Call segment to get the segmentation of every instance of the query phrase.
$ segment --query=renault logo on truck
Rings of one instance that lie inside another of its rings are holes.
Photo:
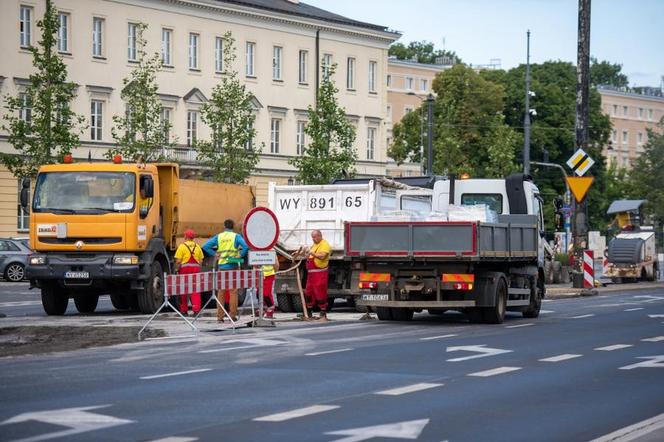
[[[81,250],[84,244],[84,242],[80,240],[75,243],[75,246],[77,250]]]

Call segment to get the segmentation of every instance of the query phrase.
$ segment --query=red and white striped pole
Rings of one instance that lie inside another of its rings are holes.
[[[594,255],[592,250],[584,250],[583,255],[583,274],[584,288],[589,289],[594,288]]]

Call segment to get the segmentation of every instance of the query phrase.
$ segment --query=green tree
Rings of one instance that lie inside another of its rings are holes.
[[[590,74],[590,83],[596,86],[601,85],[608,85],[620,88],[623,87],[628,87],[628,77],[622,73],[622,65],[617,63],[612,63],[605,61],[598,62],[597,58],[591,57]]]
[[[202,119],[211,129],[211,140],[198,143],[198,159],[204,162],[212,171],[212,176],[215,181],[231,183],[245,183],[259,161],[260,148],[253,148],[253,141],[257,133],[254,128],[255,114],[252,102],[253,96],[240,81],[237,71],[233,70],[233,64],[236,59],[234,41],[231,33],[227,32],[224,36],[223,43],[223,59],[224,75],[221,80],[213,89],[210,100],[202,107]]]
[[[432,64],[436,64],[437,59],[442,57],[444,59],[451,61],[451,64],[458,64],[462,62],[461,60],[454,51],[442,50],[435,50],[433,42],[421,41],[412,41],[407,46],[400,42],[394,43],[391,45],[388,51],[388,55],[393,56],[400,60],[413,60],[413,57],[419,63]]]
[[[144,35],[147,25],[139,22],[136,29],[136,66],[124,80],[121,96],[126,105],[125,114],[113,116],[114,126],[111,132],[117,145],[107,151],[106,155],[109,159],[118,154],[135,161],[141,159],[146,162],[161,161],[164,156],[164,149],[173,146],[173,142],[165,138],[164,134],[169,132],[170,126],[169,121],[162,121],[162,104],[158,96],[158,87],[155,76],[162,66],[161,56],[156,52],[149,56],[146,50],[146,42]]]
[[[1,154],[0,160],[16,178],[34,176],[41,165],[51,163],[71,152],[73,148],[79,145],[79,136],[83,128],[84,118],[74,113],[70,108],[70,103],[76,95],[76,84],[67,80],[67,71],[66,66],[55,48],[59,23],[56,9],[50,0],[47,0],[44,17],[36,23],[41,32],[41,39],[37,45],[29,48],[36,71],[29,76],[29,85],[16,96],[5,96],[6,112],[2,129],[8,133],[8,141],[18,154]]]
[[[485,79],[464,65],[457,65],[438,74],[433,83],[433,89],[436,94],[434,106],[433,173],[468,173],[476,177],[502,177],[516,170],[515,157],[515,146],[518,141],[518,135],[505,124],[503,113],[503,98],[505,93],[502,86]],[[409,160],[415,162],[421,161],[419,136],[421,128],[420,111],[411,113],[394,126],[394,143],[388,150],[388,155],[399,163]],[[427,103],[423,103],[422,118],[425,118]]]
[[[664,193],[661,189],[661,185],[664,181],[664,117],[658,124],[656,130],[647,129],[648,141],[644,146],[644,150],[633,165],[632,171],[629,175],[630,189],[631,197],[637,199],[647,199],[646,209],[648,213],[658,225],[657,231],[661,231],[660,227],[664,224]]]
[[[355,172],[355,165],[357,158],[357,154],[353,147],[355,139],[355,130],[352,124],[347,119],[345,109],[339,106],[336,97],[338,90],[334,84],[333,78],[336,71],[336,63],[330,67],[329,74],[323,77],[317,98],[317,107],[313,108],[310,104],[307,110],[308,122],[305,128],[305,132],[309,139],[309,143],[301,156],[289,159],[289,163],[298,170],[297,179],[306,184],[327,184],[333,179],[345,176],[353,176]]]

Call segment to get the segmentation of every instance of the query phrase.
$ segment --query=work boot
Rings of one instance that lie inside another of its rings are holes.
[[[326,322],[330,320],[327,317],[326,312],[322,311],[321,311],[318,318],[317,319],[321,321]]]
[[[269,318],[269,319],[273,318],[274,314],[274,308],[268,308],[265,313],[265,318]]]

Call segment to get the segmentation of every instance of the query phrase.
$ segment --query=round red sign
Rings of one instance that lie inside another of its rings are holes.
[[[269,250],[276,244],[279,234],[279,224],[275,214],[270,209],[263,207],[256,207],[249,212],[246,216],[243,225],[243,235],[249,247],[253,250]]]

